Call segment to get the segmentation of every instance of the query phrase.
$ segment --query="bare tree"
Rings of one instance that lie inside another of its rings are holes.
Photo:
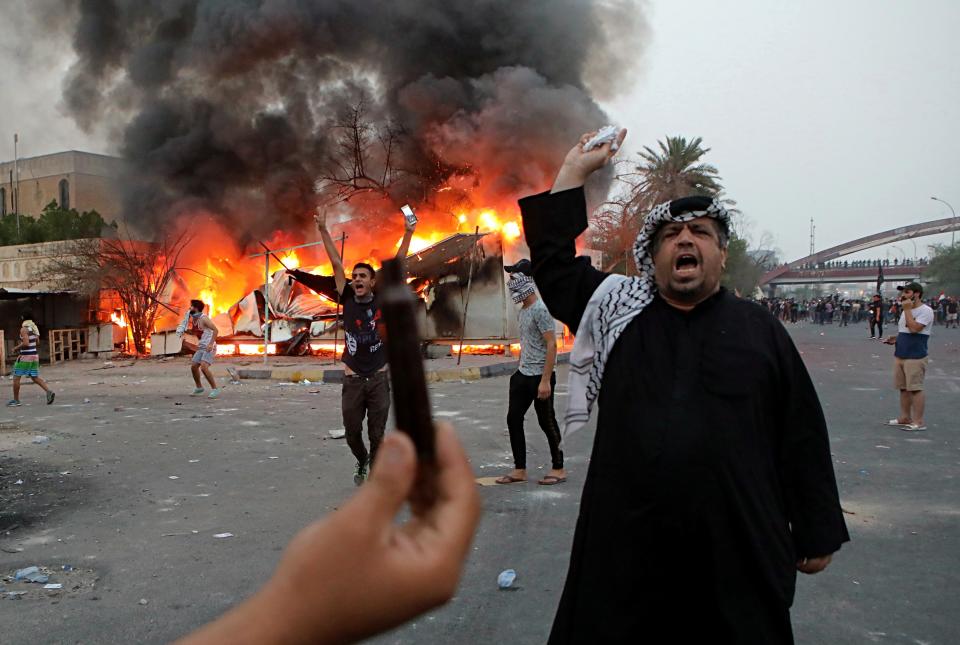
[[[146,354],[148,338],[153,331],[160,307],[164,305],[162,299],[176,271],[180,256],[191,238],[186,232],[178,235],[165,236],[156,242],[145,242],[130,239],[129,235],[116,239],[99,238],[77,240],[65,244],[63,253],[49,263],[46,270],[51,280],[71,289],[90,295],[99,294],[105,291],[114,293],[119,300],[132,337],[137,354]]]
[[[368,117],[365,99],[361,99],[350,107],[339,121],[332,126],[334,132],[332,149],[324,161],[315,188],[325,203],[330,204],[347,201],[358,194],[373,193],[391,200],[391,188],[405,174],[397,166],[403,134],[403,129],[391,122],[376,125]]]

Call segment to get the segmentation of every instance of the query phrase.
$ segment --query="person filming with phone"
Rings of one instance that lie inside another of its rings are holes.
[[[924,418],[925,402],[924,381],[927,363],[928,343],[934,319],[934,312],[930,307],[922,302],[923,288],[918,282],[911,282],[897,289],[902,291],[899,303],[901,311],[898,326],[898,335],[885,338],[884,343],[895,345],[894,374],[895,387],[900,391],[900,413],[898,417],[889,421],[888,425],[900,427],[906,431],[921,431],[926,429]]]

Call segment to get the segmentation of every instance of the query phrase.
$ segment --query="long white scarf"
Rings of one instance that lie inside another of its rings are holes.
[[[568,405],[564,421],[564,439],[583,427],[589,420],[593,405],[599,394],[606,363],[614,346],[627,325],[648,306],[655,296],[654,263],[649,249],[656,231],[664,222],[685,222],[705,216],[716,218],[729,225],[729,215],[717,198],[709,201],[704,198],[685,198],[658,205],[648,214],[635,242],[633,252],[639,275],[633,277],[610,274],[593,293],[582,316],[571,353],[568,386]],[[702,210],[687,210],[699,206]]]

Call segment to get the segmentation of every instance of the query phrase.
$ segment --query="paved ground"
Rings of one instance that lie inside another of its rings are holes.
[[[4,643],[166,642],[215,616],[248,594],[268,576],[288,538],[311,517],[330,511],[351,493],[351,459],[344,441],[326,438],[329,430],[339,428],[338,386],[250,382],[227,388],[218,402],[190,398],[186,363],[181,359],[105,369],[97,362],[45,370],[60,393],[54,407],[42,406],[37,389],[27,389],[24,408],[0,411],[0,578],[30,564],[48,567],[65,591],[48,591],[0,581],[7,591],[31,590],[16,600],[0,592],[0,640]],[[890,348],[865,339],[864,329],[827,327],[792,330],[825,403],[843,502],[853,540],[824,575],[801,579],[793,618],[799,643],[954,643],[960,639],[955,617],[960,611],[960,504],[958,418],[960,410],[960,331],[938,329],[931,344],[929,431],[913,435],[880,425],[896,412],[896,398],[889,388]],[[592,429],[574,438],[567,450],[571,482],[550,489],[531,485],[482,488],[485,514],[459,595],[450,605],[378,640],[382,643],[541,643],[545,640],[562,585]],[[492,378],[466,383],[438,383],[431,388],[437,415],[456,423],[479,476],[496,475],[508,467],[508,443],[504,428],[506,378]],[[547,466],[548,453],[530,412],[527,418],[531,465]],[[509,567],[519,571],[518,591],[501,592],[495,587],[498,572]],[[32,444],[35,435],[49,436],[49,443]]]

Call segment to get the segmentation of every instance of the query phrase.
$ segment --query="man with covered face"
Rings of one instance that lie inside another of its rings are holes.
[[[810,574],[823,570],[848,536],[839,502],[825,421],[818,397],[797,350],[781,324],[760,306],[735,297],[719,285],[727,254],[729,216],[717,199],[694,195],[656,206],[645,219],[634,248],[639,276],[608,275],[593,268],[586,257],[575,257],[575,239],[588,227],[583,182],[608,162],[625,137],[623,130],[616,141],[585,152],[589,133],[568,153],[551,191],[520,200],[536,283],[550,312],[577,333],[572,356],[564,437],[586,424],[594,401],[600,401],[597,428],[574,539],[569,572],[550,638],[551,643],[625,642],[789,643],[793,640],[789,614],[797,570]]]

